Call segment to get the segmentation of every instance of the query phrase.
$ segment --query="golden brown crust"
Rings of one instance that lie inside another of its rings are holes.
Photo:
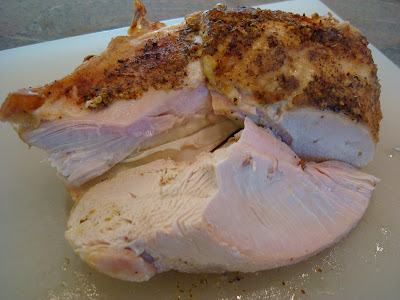
[[[165,31],[138,42],[136,36],[129,37],[123,36],[115,38],[110,44],[107,50],[101,56],[95,57],[79,68],[73,74],[61,81],[53,83],[50,88],[62,91],[69,91],[74,85],[78,90],[77,104],[81,104],[101,96],[101,100],[95,107],[107,106],[113,101],[123,99],[135,99],[140,98],[142,94],[150,89],[163,90],[180,89],[184,87],[184,79],[187,75],[185,70],[189,60],[184,54],[180,45],[181,40],[177,31]],[[135,45],[131,46],[133,41]]]
[[[14,93],[9,94],[6,100],[2,105],[0,111],[0,121],[6,121],[10,120],[17,124],[29,123],[27,125],[31,123],[30,113],[34,111],[43,105],[45,101],[45,97],[41,92],[42,88],[31,89],[22,89]]]
[[[252,94],[259,106],[285,100],[291,102],[289,108],[302,107],[316,107],[323,110],[327,109],[342,113],[354,120],[362,122],[370,128],[376,141],[378,137],[379,123],[382,117],[379,103],[380,87],[377,77],[377,69],[367,45],[367,41],[358,30],[346,23],[341,24],[332,17],[321,17],[315,14],[310,18],[285,12],[243,8],[230,9],[222,5],[204,13],[201,17],[200,24],[204,47],[202,62],[209,84],[209,88],[218,91],[228,97],[235,103],[240,100],[240,93]]]
[[[289,13],[248,8],[231,9],[220,5],[211,10],[188,15],[183,25],[160,30],[164,24],[154,23],[148,28],[132,35],[115,38],[104,53],[86,60],[73,74],[35,91],[37,95],[30,106],[18,93],[9,95],[0,112],[2,120],[37,109],[45,101],[55,101],[63,96],[71,104],[91,109],[104,107],[117,100],[138,98],[149,89],[160,90],[182,89],[186,84],[188,62],[200,59],[210,89],[222,93],[235,103],[240,100],[240,94],[252,95],[256,105],[263,105],[285,100],[289,103],[288,109],[299,107],[315,107],[322,110],[329,109],[343,114],[368,126],[376,141],[378,137],[379,123],[382,117],[379,103],[380,87],[368,43],[358,30],[346,23],[341,24],[333,18],[314,15],[310,18]]]
[[[135,99],[140,98],[142,94],[150,89],[159,90],[181,89],[186,86],[185,79],[188,75],[186,68],[193,55],[200,46],[193,42],[191,29],[178,27],[174,30],[157,31],[165,25],[156,22],[149,28],[130,36],[120,36],[113,39],[105,52],[100,55],[86,57],[83,63],[70,75],[45,86],[36,88],[34,102],[29,104],[19,92],[10,94],[1,108],[0,115],[3,121],[10,120],[11,116],[32,112],[38,108],[45,102],[56,101],[64,96],[71,105],[76,105],[89,108],[99,108],[107,106],[114,101],[124,99]],[[41,100],[40,105],[36,105],[39,99]],[[150,32],[151,36],[147,37]]]

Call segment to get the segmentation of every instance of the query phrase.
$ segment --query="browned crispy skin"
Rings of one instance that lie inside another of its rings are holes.
[[[241,93],[250,94],[258,106],[285,100],[290,103],[289,108],[304,107],[314,107],[322,110],[326,109],[341,113],[367,126],[378,141],[379,122],[382,118],[379,101],[380,87],[377,77],[377,69],[367,45],[367,41],[358,30],[346,23],[341,24],[333,18],[314,15],[310,18],[289,13],[248,8],[230,8],[220,5],[211,10],[187,16],[185,24],[165,30],[158,30],[164,25],[154,22],[150,27],[131,36],[116,37],[101,55],[89,58],[69,76],[37,89],[28,98],[26,90],[9,95],[0,111],[0,119],[21,122],[21,116],[28,115],[47,101],[54,101],[65,95],[71,105],[78,105],[85,109],[100,109],[119,99],[136,99],[149,89],[180,89],[186,85],[187,67],[189,62],[200,59],[210,89],[218,91],[237,103]],[[84,105],[94,99],[94,105]],[[195,39],[200,35],[203,39]]]
[[[1,107],[0,114],[0,120],[5,121],[12,118],[14,122],[18,122],[18,118],[23,118],[25,115],[30,113],[42,106],[45,101],[45,97],[42,94],[42,88],[38,88],[34,89],[25,89],[14,93],[10,93],[6,100]]]
[[[233,101],[240,101],[234,90],[240,90],[254,95],[256,101],[261,105],[268,104],[283,100],[291,100],[293,107],[316,107],[322,110],[327,109],[342,113],[355,120],[360,121],[369,127],[375,139],[378,140],[379,122],[382,117],[379,100],[380,88],[377,76],[377,68],[373,61],[371,53],[367,46],[368,42],[358,30],[346,23],[341,24],[334,18],[314,15],[310,18],[304,16],[276,11],[243,8],[231,9],[221,6],[204,13],[200,21],[204,46],[202,60],[209,82],[209,87],[224,94]],[[305,74],[311,74],[310,80],[305,80]],[[313,71],[301,70],[307,68]]]
[[[151,27],[130,36],[120,36],[113,39],[106,50],[99,56],[88,56],[80,66],[71,74],[60,80],[55,81],[45,86],[36,88],[31,93],[31,90],[23,90],[9,94],[0,111],[0,117],[2,121],[11,120],[15,121],[24,116],[29,120],[29,114],[48,101],[56,101],[62,97],[66,97],[70,105],[78,105],[85,109],[100,108],[107,106],[114,101],[124,99],[135,99],[140,98],[142,94],[150,89],[159,90],[180,89],[188,85],[183,81],[187,76],[186,67],[192,56],[200,46],[193,42],[191,29],[177,26],[175,30],[155,31],[165,26],[161,23],[153,23]],[[84,107],[85,102],[100,96],[102,100],[93,107]]]

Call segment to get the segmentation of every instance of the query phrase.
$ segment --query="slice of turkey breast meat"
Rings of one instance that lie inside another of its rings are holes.
[[[196,88],[185,88],[179,91],[172,91],[168,92],[160,91],[148,92],[137,101],[120,101],[103,110],[85,113],[84,115],[65,116],[61,118],[49,121],[41,121],[40,128],[20,134],[22,139],[29,144],[46,149],[50,155],[49,159],[68,183],[74,186],[78,186],[102,174],[132,153],[146,155],[146,150],[204,131],[214,134],[214,141],[202,145],[198,151],[210,151],[240,127],[223,116],[218,116],[213,113],[209,91],[204,85]],[[181,147],[194,145],[194,149],[198,148],[193,141],[186,139]]]
[[[164,152],[169,147],[176,148],[173,142],[178,140],[179,150],[185,150],[187,159],[191,159],[203,151],[210,151],[239,129],[242,125],[214,112],[211,103],[211,98],[199,61],[187,61],[179,51],[175,40],[182,25],[169,28],[154,25],[155,29],[149,32],[132,37],[120,37],[113,40],[106,51],[101,55],[88,60],[69,76],[46,86],[32,90],[24,90],[10,94],[2,108],[2,117],[12,121],[22,139],[28,144],[45,149],[49,155],[49,160],[59,173],[69,189],[73,190],[103,174],[130,155],[143,157],[154,153],[154,149]],[[205,136],[207,132],[213,137],[207,140],[203,138],[200,144],[195,140],[196,134]],[[182,161],[181,155],[168,153],[172,157]],[[36,102],[35,106],[29,111],[31,105]]]
[[[205,44],[201,61],[212,93],[214,110],[219,114],[242,119],[247,116],[257,123],[268,127],[292,148],[303,159],[319,161],[332,159],[339,160],[361,167],[369,163],[373,158],[378,137],[379,123],[382,117],[379,103],[380,87],[377,77],[377,69],[374,63],[366,40],[357,29],[351,26],[348,22],[340,23],[333,18],[314,15],[310,18],[278,12],[249,10],[226,10],[222,7],[214,10],[205,12],[200,21],[201,35]]]
[[[194,162],[175,162],[171,160],[159,160],[124,171],[92,188],[82,197],[73,210],[68,225],[66,237],[80,257],[101,272],[120,279],[135,281],[147,280],[156,274],[173,269],[185,272],[213,272],[232,271],[251,272],[291,264],[307,258],[336,242],[355,226],[365,212],[377,179],[343,163],[335,161],[303,164],[289,147],[247,119],[239,141],[228,147],[198,156]]]
[[[340,23],[333,18],[314,15],[310,18],[289,13],[248,8],[230,8],[220,5],[211,10],[188,15],[183,23],[169,27],[156,23],[143,22],[144,9],[137,9],[133,23],[143,25],[144,29],[132,28],[133,35],[114,38],[106,50],[98,56],[90,57],[69,76],[41,87],[21,90],[10,94],[0,110],[1,119],[12,123],[24,141],[47,151],[51,162],[71,190],[97,179],[123,160],[138,160],[159,150],[166,155],[172,152],[162,146],[167,143],[175,154],[184,149],[192,149],[192,158],[203,150],[209,151],[242,126],[245,117],[252,119],[256,124],[268,127],[297,153],[301,158],[319,161],[334,159],[346,162],[358,167],[365,165],[373,159],[381,117],[379,98],[380,88],[368,43],[358,30],[346,23]],[[184,138],[208,129],[214,137],[209,145],[195,149],[193,139]]]

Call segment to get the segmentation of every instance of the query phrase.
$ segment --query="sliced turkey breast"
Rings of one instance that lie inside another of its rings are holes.
[[[377,76],[377,69],[374,63],[366,40],[357,29],[351,26],[348,22],[340,23],[330,16],[324,17],[315,14],[311,18],[274,11],[263,11],[252,9],[229,9],[222,6],[204,13],[198,21],[204,46],[201,62],[208,81],[208,87],[213,91],[213,105],[217,113],[237,118],[251,117],[254,122],[268,126],[288,144],[300,157],[320,161],[330,159],[336,159],[358,166],[364,166],[373,159],[376,143],[378,139],[379,123],[382,117],[379,103],[380,87]]]
[[[289,147],[247,119],[239,141],[228,147],[200,155],[194,162],[175,162],[171,160],[159,160],[121,172],[116,176],[93,187],[84,195],[73,210],[68,225],[66,237],[80,257],[98,270],[111,276],[125,280],[140,281],[146,280],[158,273],[173,269],[185,272],[213,272],[232,271],[251,272],[291,264],[307,258],[336,242],[355,226],[365,212],[377,179],[343,163],[335,161],[304,164]]]
[[[102,110],[96,111],[89,111],[81,115],[64,116],[51,120],[42,120],[38,128],[20,133],[21,138],[28,144],[46,149],[50,156],[49,160],[69,185],[78,186],[102,174],[131,154],[141,151],[143,157],[147,152],[142,151],[156,147],[193,134],[201,130],[207,131],[213,125],[222,123],[227,124],[222,131],[216,133],[217,145],[223,141],[240,127],[223,116],[218,116],[213,113],[209,91],[204,85],[196,88],[185,88],[179,91],[159,91],[149,92],[136,101],[120,101]],[[215,142],[206,145],[203,150],[210,151],[215,147]]]
[[[1,120],[11,122],[26,143],[45,149],[49,154],[50,160],[69,186],[79,186],[103,174],[128,156],[190,135],[211,125],[226,121],[225,117],[241,120],[238,126],[242,126],[245,117],[249,117],[257,124],[267,126],[304,159],[323,160],[336,159],[361,167],[372,160],[378,139],[379,123],[382,117],[379,102],[380,86],[376,75],[377,71],[365,39],[359,31],[345,22],[341,24],[333,18],[314,15],[310,18],[289,13],[248,8],[228,8],[221,4],[210,10],[188,15],[183,23],[169,27],[143,19],[145,8],[136,0],[137,7],[130,36],[123,36],[113,39],[106,50],[98,56],[91,56],[69,76],[39,88],[25,89],[9,95],[0,110]],[[232,123],[231,129],[222,133],[220,142],[239,128]]]
[[[140,153],[142,157],[154,153],[151,149],[200,132],[208,132],[215,137],[207,144],[203,143],[201,150],[210,151],[242,126],[241,122],[235,122],[214,113],[211,104],[211,99],[199,61],[191,59],[182,51],[181,43],[189,38],[183,34],[183,24],[166,28],[162,23],[154,23],[148,28],[129,36],[115,38],[101,55],[89,58],[69,76],[42,87],[22,90],[10,94],[1,107],[0,118],[11,122],[23,140],[30,145],[45,149],[49,155],[49,159],[69,189],[75,189],[103,174],[130,155]],[[194,49],[197,45],[190,40]]]

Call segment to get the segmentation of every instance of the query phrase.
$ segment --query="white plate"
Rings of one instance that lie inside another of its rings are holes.
[[[0,258],[0,299],[35,299],[40,298],[63,299],[121,299],[128,298],[163,299],[190,298],[211,299],[218,298],[241,299],[295,299],[305,298],[332,299],[398,299],[400,291],[400,153],[393,148],[400,146],[400,70],[377,50],[371,46],[379,70],[378,74],[382,87],[381,101],[384,119],[381,124],[380,138],[375,159],[365,170],[382,179],[375,191],[370,207],[358,226],[343,240],[333,247],[306,261],[293,266],[252,274],[241,275],[230,273],[225,275],[183,274],[172,272],[160,275],[144,283],[128,283],[109,278],[92,270],[75,255],[63,237],[72,201],[50,166],[46,163],[40,163],[46,156],[37,149],[29,149],[5,123],[0,125],[1,144],[0,149],[0,231],[1,235]],[[7,93],[23,87],[39,85],[64,76],[73,70],[86,55],[100,53],[114,36],[125,34],[126,29],[118,29],[8,50],[0,52],[0,99],[5,99]],[[330,10],[317,0],[300,0],[267,5],[262,7],[309,14],[316,12],[324,15]]]

